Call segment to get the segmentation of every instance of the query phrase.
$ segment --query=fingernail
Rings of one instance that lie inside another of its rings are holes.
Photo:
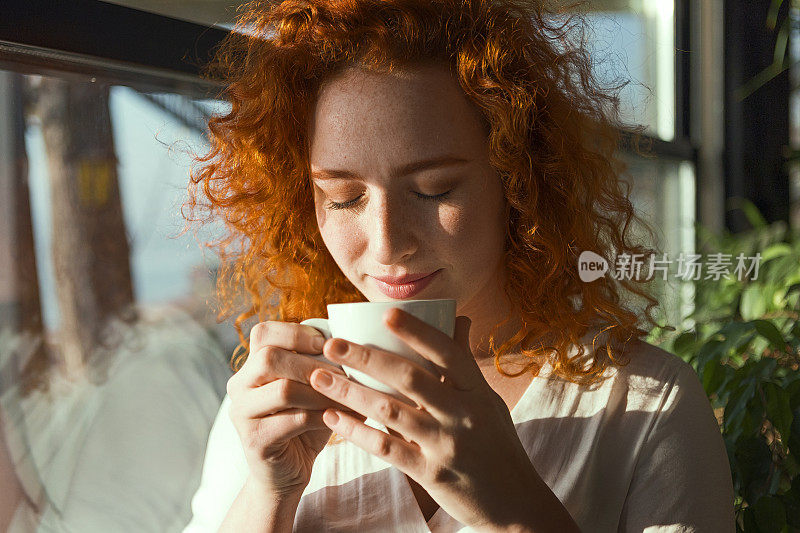
[[[387,325],[394,327],[402,325],[403,319],[403,313],[399,310],[393,308],[387,310],[384,314],[384,320]]]
[[[323,387],[330,387],[333,383],[333,379],[330,373],[323,371],[318,371],[314,379],[314,383],[318,386]]]
[[[333,411],[325,411],[323,414],[323,418],[324,422],[330,425],[333,425],[337,423],[339,419],[339,417],[337,413]]]
[[[320,336],[313,338],[313,342],[312,344],[314,349],[321,352],[326,341],[325,337],[321,336]]]
[[[341,340],[337,340],[337,341],[333,343],[330,349],[332,355],[342,357],[346,355],[349,349],[348,345],[345,341]]]

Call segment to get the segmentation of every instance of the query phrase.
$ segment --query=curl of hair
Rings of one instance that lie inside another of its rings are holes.
[[[187,221],[200,221],[195,212],[201,209],[224,222],[227,234],[209,245],[217,249],[221,261],[217,284],[221,318],[236,314],[235,326],[242,342],[230,360],[234,372],[247,358],[248,342],[240,327],[247,319],[297,321],[313,316],[325,317],[327,303],[365,301],[364,296],[345,278],[324,246],[316,224],[308,163],[308,126],[322,82],[352,66],[385,73],[433,61],[449,67],[465,93],[486,120],[491,163],[502,180],[507,201],[506,294],[523,320],[517,333],[497,347],[494,335],[511,315],[493,329],[488,341],[498,371],[508,376],[539,372],[544,357],[552,364],[554,374],[576,383],[594,383],[610,365],[626,365],[621,346],[648,333],[640,325],[641,314],[653,325],[653,309],[658,305],[641,276],[603,277],[589,283],[580,281],[577,268],[580,251],[592,250],[613,265],[618,254],[648,260],[655,252],[630,235],[635,221],[652,237],[652,229],[638,217],[629,199],[630,183],[621,178],[627,168],[617,154],[624,137],[619,120],[619,91],[625,84],[604,88],[594,76],[578,5],[556,7],[534,0],[287,0],[248,3],[234,30],[222,44],[207,74],[222,83],[231,110],[209,121],[211,147],[206,155],[197,158],[190,182]],[[607,333],[606,350],[596,352],[588,368],[579,362],[585,351],[578,341],[592,326],[600,324]],[[502,369],[499,361],[517,345],[528,361],[523,369],[513,374]],[[625,298],[626,293],[646,301],[645,313],[637,313]],[[629,130],[637,148],[641,128]],[[578,346],[578,353],[570,357],[571,346]]]

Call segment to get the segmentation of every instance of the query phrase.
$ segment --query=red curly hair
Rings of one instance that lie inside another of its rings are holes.
[[[308,125],[322,81],[352,65],[384,72],[433,61],[448,65],[465,93],[486,120],[491,162],[502,179],[507,205],[505,292],[522,320],[522,327],[498,348],[494,333],[512,317],[494,327],[488,341],[498,370],[507,377],[540,370],[543,355],[552,365],[554,374],[577,383],[594,383],[610,364],[625,365],[621,352],[611,348],[647,334],[639,325],[643,314],[655,326],[652,310],[659,304],[648,292],[647,279],[615,279],[605,276],[589,283],[580,281],[577,268],[580,251],[593,250],[614,265],[617,254],[637,254],[646,259],[656,252],[631,238],[632,222],[638,222],[652,238],[653,230],[637,216],[629,199],[630,183],[621,178],[627,168],[617,154],[623,138],[619,120],[619,91],[625,84],[604,88],[595,78],[576,6],[558,10],[536,0],[289,0],[251,3],[221,47],[207,73],[225,85],[223,96],[231,103],[230,111],[209,121],[211,149],[197,160],[189,187],[189,221],[197,221],[195,210],[206,209],[209,220],[221,217],[228,232],[214,244],[221,258],[217,289],[221,304],[220,319],[237,314],[235,324],[241,343],[231,358],[231,368],[238,371],[247,356],[248,344],[241,325],[250,318],[297,321],[314,316],[325,317],[328,303],[366,301],[344,276],[324,246],[316,223],[310,178]],[[578,341],[597,323],[608,332],[606,350],[597,352],[588,369],[578,361],[584,352]],[[513,375],[500,368],[501,358],[519,345],[529,364]],[[621,293],[645,299],[644,313],[637,312]],[[579,353],[571,358],[567,350],[576,344]],[[632,139],[638,139],[641,128],[632,130]]]

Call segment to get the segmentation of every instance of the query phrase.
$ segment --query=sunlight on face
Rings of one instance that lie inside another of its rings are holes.
[[[487,140],[480,115],[445,66],[424,66],[397,76],[350,69],[322,86],[310,129],[310,157],[317,222],[325,245],[344,274],[369,301],[388,301],[398,298],[383,293],[375,277],[438,272],[413,299],[455,298],[463,315],[473,308],[487,310],[500,288],[505,226],[503,188],[496,170],[489,164]]]

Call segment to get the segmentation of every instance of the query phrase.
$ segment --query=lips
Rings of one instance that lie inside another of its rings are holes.
[[[402,299],[409,298],[419,293],[431,283],[438,275],[441,271],[441,269],[428,274],[413,274],[397,277],[373,277],[377,288],[388,297],[396,299]]]

